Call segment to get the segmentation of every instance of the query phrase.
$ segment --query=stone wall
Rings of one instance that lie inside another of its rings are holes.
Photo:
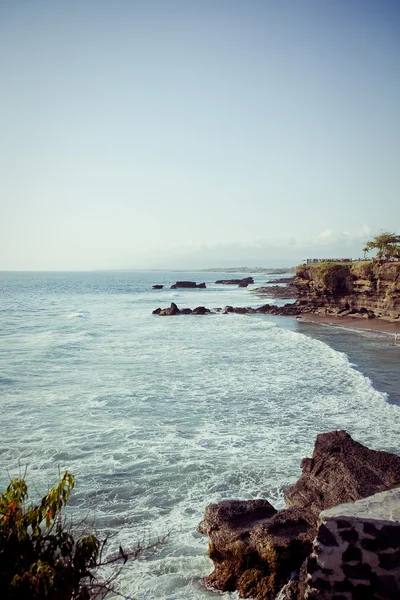
[[[389,491],[379,493],[352,503],[340,505],[320,513],[318,534],[313,546],[313,551],[307,560],[307,576],[305,598],[309,600],[400,600],[400,487]]]

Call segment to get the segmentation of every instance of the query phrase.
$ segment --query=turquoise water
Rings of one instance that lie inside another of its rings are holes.
[[[201,578],[211,570],[206,539],[195,531],[207,504],[228,498],[267,498],[278,507],[283,505],[283,490],[298,478],[301,458],[311,454],[316,433],[341,428],[371,447],[399,452],[399,348],[390,345],[390,336],[323,327],[266,315],[213,315],[163,318],[151,314],[153,309],[175,302],[180,306],[262,305],[247,289],[212,284],[225,274],[150,272],[85,273],[0,273],[0,389],[1,393],[0,482],[4,489],[9,477],[27,468],[27,476],[39,494],[57,479],[59,470],[69,469],[76,477],[76,487],[70,504],[75,516],[88,516],[100,536],[113,533],[109,549],[134,546],[138,540],[153,540],[169,531],[168,541],[154,554],[127,565],[121,579],[121,592],[142,599],[200,599],[216,595],[202,587]],[[178,279],[206,281],[207,290],[151,290],[152,283],[171,284]],[[266,282],[266,275],[256,277],[256,285]]]

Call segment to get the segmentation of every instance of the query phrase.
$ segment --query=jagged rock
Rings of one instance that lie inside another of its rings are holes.
[[[285,494],[285,500],[288,506],[295,507],[307,507],[317,516],[321,510],[325,510],[342,503],[351,502],[400,485],[400,457],[387,452],[372,450],[353,440],[346,431],[334,431],[318,435],[316,441],[312,458],[306,458],[301,462],[302,476]]]
[[[162,309],[160,308],[155,309],[152,313],[161,316],[189,315],[188,314],[202,315],[210,313],[210,309],[206,308],[203,306],[196,307],[195,309],[185,308],[179,309],[175,303],[171,303],[171,307]]]
[[[257,294],[267,295],[273,298],[286,299],[297,298],[298,292],[296,286],[287,284],[289,285],[282,286],[274,285],[257,288],[252,289],[251,291]]]
[[[286,582],[291,573],[299,571],[302,563],[311,551],[312,543],[316,529],[316,517],[307,510],[291,509],[277,511],[266,500],[244,501],[231,500],[207,507],[204,520],[199,525],[199,531],[210,537],[209,554],[214,563],[215,569],[205,580],[206,584],[222,591],[238,590],[240,597],[246,597],[272,599]]]
[[[231,306],[225,306],[224,311],[223,309],[223,314],[227,314],[233,312],[234,312],[234,308]]]
[[[295,280],[295,276],[290,276],[292,277],[285,277],[274,279],[269,280],[267,283],[270,284],[283,284],[281,283],[289,284],[294,282]]]
[[[303,473],[299,481],[286,492],[285,498],[289,508],[277,512],[266,500],[248,501],[225,501],[207,507],[204,520],[199,526],[199,531],[210,537],[209,554],[214,563],[214,570],[205,580],[206,584],[223,591],[238,591],[240,597],[250,597],[256,600],[275,600],[277,596],[281,600],[303,600],[306,577],[306,560],[317,532],[319,512],[341,503],[350,502],[400,485],[400,457],[391,453],[371,450],[354,440],[344,431],[335,431],[317,436],[313,457],[304,459],[301,464]],[[319,539],[323,532],[319,531]]]
[[[175,303],[171,303],[171,307],[163,309],[159,308],[155,309],[152,314],[157,314],[160,316],[173,316],[181,314],[181,312]]]
[[[254,279],[251,277],[245,277],[247,278],[237,279],[219,280],[215,281],[215,284],[236,285],[235,284],[240,286],[241,287],[247,287],[248,284],[254,284]]]
[[[160,284],[154,284],[156,285],[152,285],[152,289],[156,290],[163,289],[164,286]]]
[[[192,314],[200,315],[204,315],[210,313],[210,310],[204,307],[204,306],[200,306],[193,309]]]
[[[175,284],[171,285],[170,289],[185,288],[199,288],[203,289],[207,287],[205,283],[196,284],[198,283],[191,281],[177,281]]]
[[[248,540],[250,532],[255,525],[273,516],[277,512],[267,500],[251,500],[247,501],[233,500],[229,500],[209,505],[206,509],[204,518],[198,527],[198,531],[210,537],[209,548],[209,556],[213,560],[215,569],[205,580],[206,584],[223,591],[234,591],[237,587],[238,578],[246,571],[248,566],[249,550]]]

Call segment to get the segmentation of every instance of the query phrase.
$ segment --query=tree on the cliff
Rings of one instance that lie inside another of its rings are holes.
[[[131,552],[125,551],[120,547],[119,552],[114,556],[103,558],[104,547],[107,539],[102,542],[90,531],[77,537],[60,513],[66,504],[74,484],[74,477],[66,471],[59,483],[48,492],[37,505],[27,504],[28,488],[24,478],[16,478],[11,481],[6,491],[0,495],[0,598],[6,600],[87,600],[96,598],[103,599],[109,591],[121,596],[112,584],[120,570],[113,570],[114,565],[123,564],[131,557],[136,558],[146,549],[157,547],[163,540],[159,540],[146,548],[140,544]],[[110,577],[105,579],[98,576],[100,568],[113,568]]]
[[[372,240],[367,241],[363,249],[364,254],[372,250],[376,250],[376,257],[382,260],[388,260],[392,258],[400,258],[400,236],[393,232],[386,231],[373,237]]]

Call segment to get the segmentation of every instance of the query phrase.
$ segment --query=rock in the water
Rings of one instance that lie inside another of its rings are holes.
[[[181,312],[175,303],[171,303],[171,307],[163,309],[159,308],[155,309],[152,314],[157,314],[160,316],[173,316],[181,314]]]
[[[152,313],[161,316],[189,315],[187,314],[202,315],[209,314],[211,311],[203,306],[199,306],[192,310],[191,308],[185,308],[179,309],[175,303],[171,303],[171,307],[162,309],[160,308],[155,309]]]
[[[243,501],[231,500],[207,507],[204,520],[199,524],[199,531],[208,535],[210,539],[209,548],[209,556],[213,560],[215,569],[205,580],[206,584],[223,591],[237,590],[241,597],[273,599],[292,573],[300,570],[301,565],[311,551],[312,543],[316,529],[316,517],[307,510],[290,509],[277,512],[267,500]]]
[[[400,457],[387,452],[372,450],[353,440],[346,431],[334,431],[318,435],[316,441],[312,458],[303,459],[301,466],[303,472],[301,478],[285,493],[285,499],[288,506],[297,507],[307,507],[317,515],[321,510],[325,510],[342,503],[350,502],[400,485]]]
[[[199,288],[203,289],[207,287],[205,283],[196,284],[198,283],[191,281],[177,281],[175,284],[171,285],[170,289],[185,288]]]
[[[156,285],[152,285],[152,289],[156,290],[163,289],[164,286],[160,284],[154,284]]]
[[[248,284],[254,284],[254,279],[251,277],[245,277],[247,278],[237,279],[219,280],[215,281],[216,284],[235,285],[235,284],[240,286],[241,287],[247,287]]]
[[[204,315],[210,313],[210,310],[204,307],[204,306],[200,306],[193,309],[192,314],[199,315]]]
[[[302,461],[303,474],[297,483],[284,494],[289,508],[277,512],[266,500],[248,501],[225,501],[207,507],[204,520],[199,526],[199,531],[209,536],[209,555],[214,563],[214,570],[205,580],[206,584],[224,591],[238,591],[240,597],[250,597],[256,600],[274,600],[281,589],[280,600],[297,600],[304,598],[306,575],[306,557],[310,554],[312,543],[317,533],[319,512],[339,504],[353,501],[400,485],[400,457],[391,453],[371,450],[354,440],[344,431],[335,431],[317,436],[313,457]]]

